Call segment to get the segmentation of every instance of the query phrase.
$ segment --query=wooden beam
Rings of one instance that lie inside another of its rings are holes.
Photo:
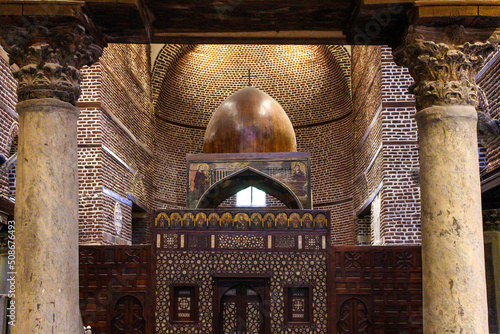
[[[136,5],[138,9],[141,19],[143,23],[146,35],[149,42],[150,43],[151,43],[153,30],[151,16],[147,7],[144,3],[144,0],[137,0]]]
[[[311,31],[305,30],[303,31],[268,31],[246,32],[181,32],[177,33],[155,32],[152,41],[154,43],[167,43],[174,44],[178,43],[187,44],[216,44],[220,43],[249,44],[257,43],[262,44],[312,44],[312,40],[316,44],[346,44],[346,36],[340,31]]]
[[[473,5],[477,6],[484,5],[500,5],[500,0],[413,0],[415,6],[469,6]]]

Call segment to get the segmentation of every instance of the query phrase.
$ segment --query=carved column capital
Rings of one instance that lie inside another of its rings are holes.
[[[6,27],[0,29],[0,42],[9,55],[11,65],[15,64],[19,68],[14,71],[14,75],[18,82],[18,100],[23,101],[42,98],[55,98],[75,105],[81,93],[80,84],[82,77],[80,71],[81,67],[95,63],[102,53],[102,48],[92,42],[92,38],[86,32],[84,27],[78,24],[72,24],[49,28],[41,26],[19,27]]]
[[[408,67],[415,82],[409,89],[410,93],[415,94],[418,111],[431,106],[458,105],[467,105],[476,106],[478,102],[478,88],[475,82],[475,77],[481,68],[485,59],[489,53],[493,52],[500,41],[500,30],[495,31],[489,30],[467,29],[462,26],[434,27],[410,26],[402,45],[394,50],[394,59],[398,65]]]

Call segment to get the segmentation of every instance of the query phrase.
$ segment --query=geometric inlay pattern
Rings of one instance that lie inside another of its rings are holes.
[[[253,303],[248,303],[246,309],[246,320],[247,334],[259,334],[260,332],[261,322],[262,324],[263,318],[261,317],[260,308],[260,303],[259,303],[251,302]]]
[[[236,333],[237,326],[237,322],[236,303],[232,302],[225,302],[223,306],[223,334],[232,334]]]
[[[163,244],[164,248],[170,249],[174,249],[178,247],[178,242],[179,236],[176,234],[165,234],[164,236],[164,240]]]
[[[179,333],[200,334],[212,333],[213,319],[213,298],[214,274],[270,274],[270,313],[271,333],[324,334],[327,328],[327,289],[325,268],[326,264],[326,254],[322,252],[248,252],[228,251],[222,252],[200,251],[165,251],[157,250],[156,281],[156,334],[175,334]],[[195,325],[172,324],[169,319],[171,284],[196,284],[199,288],[199,322]],[[284,320],[285,308],[284,287],[291,284],[310,284],[312,295],[312,313],[311,326],[285,326]],[[260,309],[253,310],[248,311],[260,319]],[[223,312],[230,312],[230,306],[226,304]],[[225,329],[233,326],[228,320]],[[252,332],[257,333],[252,326]]]
[[[255,235],[218,235],[218,243],[220,248],[232,250],[235,249],[245,249],[254,250],[265,249],[265,241],[263,236]]]

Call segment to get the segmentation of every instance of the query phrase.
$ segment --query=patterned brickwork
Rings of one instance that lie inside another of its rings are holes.
[[[352,217],[352,192],[351,188],[352,160],[351,150],[352,124],[349,80],[350,64],[349,53],[342,47],[304,46],[198,45],[188,52],[179,46],[160,53],[158,61],[176,63],[162,68],[169,74],[159,92],[156,107],[158,122],[155,141],[156,153],[156,181],[157,189],[155,207],[181,207],[186,205],[186,183],[185,156],[189,153],[202,153],[203,138],[206,125],[221,102],[237,90],[245,86],[248,82],[240,77],[250,69],[257,77],[251,83],[274,98],[284,107],[296,130],[298,151],[311,152],[312,180],[314,208],[327,209],[341,205],[342,209],[335,213],[336,226],[332,233],[333,240],[350,244],[355,243],[354,228]],[[159,81],[154,78],[154,86]]]
[[[159,53],[154,61],[154,65],[153,70],[151,84],[152,82],[152,93],[153,101],[156,103],[159,94],[162,86],[165,79],[169,74],[172,67],[176,64],[177,60],[188,52],[192,51],[195,46],[196,45],[166,44]]]
[[[370,199],[383,180],[381,148],[382,142],[382,119],[380,115],[381,107],[381,47],[373,47],[353,46],[352,77],[354,128],[354,150],[353,201],[355,213],[359,211]]]
[[[370,244],[371,232],[371,217],[369,214],[365,215],[357,221],[358,240],[358,244],[361,245],[368,245]]]
[[[411,77],[407,68],[398,66],[394,62],[392,54],[392,48],[384,46],[381,50],[382,69],[383,73],[382,80],[382,97],[384,101],[396,101],[400,102],[403,101],[414,103],[414,96],[408,92],[408,87],[413,84],[413,80]]]
[[[386,244],[420,244],[420,187],[418,181],[418,160],[417,127],[415,119],[416,110],[413,95],[407,93],[407,88],[414,82],[406,69],[395,65],[392,56],[392,50],[387,47],[382,47],[382,99],[383,105],[381,115],[383,122],[382,136],[383,144],[383,155],[384,185],[381,196],[381,236]]]
[[[500,49],[489,57],[489,60],[486,64],[485,68],[479,74],[476,80],[484,93],[488,102],[490,116],[496,119],[500,119],[500,91],[498,88],[498,80],[500,73]],[[486,159],[488,163],[487,164],[486,172],[490,172],[500,167],[500,137],[492,137],[484,139],[484,143],[487,151]],[[485,110],[484,105],[483,106],[483,110]]]
[[[81,243],[96,243],[102,240],[102,231],[101,227],[102,217],[101,209],[102,201],[102,157],[101,152],[102,136],[102,132],[100,116],[101,112],[99,108],[81,108],[78,123],[78,166],[79,188],[79,238]],[[88,72],[94,70],[87,68]],[[98,91],[97,86],[94,90]],[[88,90],[83,91],[88,93]]]
[[[82,93],[79,99],[79,103],[86,102],[101,102],[102,80],[102,67],[100,63],[96,63],[91,66],[83,67],[81,71],[83,78],[81,86]],[[106,54],[110,53],[106,50]]]
[[[17,101],[16,89],[17,83],[13,77],[8,61],[7,56],[0,46],[0,154],[2,154],[8,158],[13,153],[17,152],[16,137],[19,131],[18,118],[15,108]],[[4,175],[0,177],[0,195],[3,199],[8,200],[11,198],[15,191],[12,175],[11,176],[11,182],[9,182],[9,175]],[[15,167],[11,172],[15,173]]]
[[[111,44],[105,51],[100,63],[83,69],[82,95],[79,101],[81,111],[78,136],[80,197],[80,242],[88,243],[129,243],[132,239],[132,207],[121,203],[124,225],[121,237],[115,239],[114,212],[116,200],[102,193],[103,186],[126,199],[129,193],[150,209],[184,207],[186,203],[186,153],[201,153],[205,128],[212,114],[223,100],[247,83],[241,76],[250,68],[257,78],[251,83],[272,96],[284,107],[296,130],[298,150],[311,152],[313,198],[314,208],[332,210],[332,244],[355,244],[360,225],[352,216],[368,203],[377,190],[382,191],[381,226],[385,243],[419,243],[418,156],[414,115],[413,97],[405,92],[411,81],[408,72],[393,63],[390,47],[353,47],[351,57],[345,48],[338,46],[166,45],[159,54],[151,75],[148,46]],[[4,56],[0,57],[1,88],[0,93],[0,153],[8,155],[13,138],[18,132],[15,116],[15,84]],[[492,110],[498,111],[494,76],[500,69],[498,61],[485,70],[480,80],[488,96]],[[496,168],[499,154],[493,144],[488,146],[489,170]],[[7,177],[0,179],[0,196],[10,196]],[[234,197],[223,203],[226,208],[234,205]],[[147,226],[144,222],[134,230],[139,234]],[[272,206],[283,206],[279,201],[269,198]],[[153,100],[157,98],[157,107],[154,111]],[[148,240],[147,234],[137,239]]]
[[[353,71],[352,78],[355,125],[354,175],[354,207],[357,214],[364,214],[370,210],[369,206],[377,191],[381,193],[380,229],[382,244],[409,244],[420,243],[420,197],[418,180],[418,152],[416,123],[414,117],[416,111],[413,96],[407,93],[407,87],[413,82],[406,69],[396,66],[392,58],[392,50],[387,47],[353,47]],[[366,220],[361,215],[358,224],[359,231],[366,230]]]
[[[100,145],[93,147],[79,147],[78,155],[79,187],[79,238],[81,244],[90,243],[98,243],[102,241],[102,207],[103,203],[102,184],[102,154]]]
[[[84,80],[82,84],[82,96],[79,102],[81,109],[78,131],[80,198],[80,243],[119,244],[130,244],[132,240],[132,208],[129,201],[125,204],[103,193],[104,188],[127,200],[129,193],[144,205],[150,207],[153,180],[152,165],[152,153],[154,120],[151,96],[149,47],[140,45],[123,45],[111,44],[105,51],[99,63],[84,69]],[[119,236],[115,225],[115,209],[117,201],[121,211],[123,226]],[[135,227],[135,233],[143,236],[135,238],[147,243],[149,234],[142,230],[148,230],[147,223]]]

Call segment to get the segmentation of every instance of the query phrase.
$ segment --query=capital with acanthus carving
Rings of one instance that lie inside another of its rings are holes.
[[[411,75],[415,81],[408,91],[416,96],[417,109],[421,110],[431,106],[458,105],[466,105],[477,106],[479,93],[475,78],[483,65],[484,61],[488,55],[495,50],[500,41],[500,30],[493,31],[489,30],[469,29],[462,26],[434,27],[411,26],[408,31],[403,44],[394,50],[394,59],[398,65],[408,67]]]
[[[5,27],[0,29],[0,43],[9,55],[11,65],[15,64],[19,68],[14,71],[14,77],[19,81],[17,93],[19,101],[43,98],[55,98],[75,105],[81,93],[80,85],[82,78],[80,70],[83,66],[92,64],[98,60],[102,53],[102,47],[93,43],[92,37],[87,34],[84,27],[78,24],[72,24],[49,28],[42,26],[18,27]]]

